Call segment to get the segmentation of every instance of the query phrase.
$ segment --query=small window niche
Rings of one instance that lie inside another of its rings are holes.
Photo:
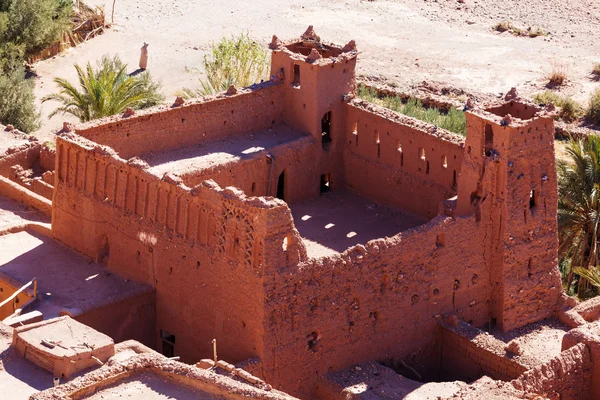
[[[331,188],[330,179],[330,175],[328,174],[323,174],[322,176],[321,174],[320,185],[320,192],[321,194],[329,192]]]
[[[494,135],[492,126],[490,124],[486,124],[485,128],[485,132],[484,139],[485,139],[484,146],[484,155],[486,156],[490,156],[492,152],[493,148],[493,141]]]
[[[298,88],[300,88],[300,65],[298,64],[294,64],[293,67],[293,77],[292,86]]]
[[[419,157],[422,161],[426,161],[426,158],[425,149],[421,147],[420,149],[419,147]]]
[[[161,329],[160,332],[161,339],[162,343],[162,354],[166,357],[171,358],[169,357],[174,357],[175,351],[174,353],[175,339],[175,335]]]
[[[277,187],[277,192],[276,197],[280,199],[285,201],[285,171],[286,170],[282,171],[278,178]]]
[[[331,110],[330,112],[325,113],[321,121],[321,132],[322,145],[323,149],[327,150],[332,141],[331,134]]]
[[[447,168],[448,166],[448,160],[446,155],[442,155],[442,166],[443,168]]]
[[[353,128],[352,134],[353,134],[355,138],[355,143],[357,147],[358,145],[358,123],[354,121]]]

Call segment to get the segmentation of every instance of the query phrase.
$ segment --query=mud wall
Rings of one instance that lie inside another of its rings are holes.
[[[247,198],[238,190],[224,189],[208,182],[191,189],[170,177],[161,180],[135,165],[129,164],[115,155],[86,143],[77,143],[64,136],[57,139],[58,174],[53,213],[53,231],[56,238],[88,256],[105,263],[109,269],[127,278],[152,284],[156,291],[156,347],[161,348],[160,332],[175,336],[174,352],[188,362],[212,356],[212,338],[218,339],[220,356],[232,362],[238,362],[261,354],[263,333],[263,292],[261,278],[264,261],[263,248],[271,242],[269,234],[293,227],[291,216],[286,204],[277,200]],[[303,251],[299,237],[289,236],[288,257],[297,262]]]
[[[442,376],[444,381],[459,380],[469,382],[474,381],[485,375],[489,376],[494,379],[507,381],[517,378],[529,368],[520,362],[515,355],[507,353],[505,349],[505,343],[482,331],[463,322],[457,321],[456,327],[446,322],[441,324],[442,340]]]
[[[4,305],[0,310],[0,321],[10,316],[14,313],[15,309],[24,306],[27,302],[33,298],[32,289],[26,289],[26,290],[18,294],[14,300]],[[24,285],[13,278],[3,273],[0,273],[0,302],[1,302],[7,299],[14,293]]]
[[[481,234],[480,226],[471,218],[454,219],[440,216],[424,225],[391,238],[371,241],[365,246],[358,245],[337,256],[315,259],[297,265],[281,260],[275,260],[268,265],[288,266],[275,271],[265,283],[265,344],[264,371],[267,381],[302,398],[310,398],[310,392],[318,376],[371,360],[384,361],[391,365],[401,366],[402,362],[417,370],[424,379],[439,379],[441,343],[436,333],[439,319],[448,313],[454,313],[478,327],[488,323],[489,275],[483,260],[482,242],[472,240]]]
[[[588,347],[585,344],[581,343],[561,352],[560,355],[546,363],[536,367],[526,372],[517,379],[513,380],[511,383],[516,389],[531,393],[542,394],[551,398],[558,398],[562,400],[590,400],[593,398],[591,393],[592,375],[593,364]]]
[[[439,203],[455,195],[457,182],[463,157],[463,138],[446,131],[429,132],[433,127],[410,118],[401,116],[365,102],[353,102],[345,105],[348,128],[345,133],[346,141],[344,156],[345,176],[347,187],[365,197],[389,206],[398,207],[422,217],[430,219],[437,215]]]
[[[212,141],[222,140],[246,133],[267,129],[280,122],[283,105],[281,87],[268,81],[254,90],[246,90],[231,96],[220,95],[174,108],[168,107],[154,108],[139,112],[131,117],[110,117],[77,127],[77,134],[103,145],[113,148],[122,158],[127,159],[147,153],[165,151]]]

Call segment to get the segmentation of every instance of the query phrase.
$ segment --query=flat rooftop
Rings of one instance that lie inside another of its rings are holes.
[[[113,400],[132,399],[139,400],[150,399],[154,400],[171,399],[185,400],[208,399],[227,399],[227,397],[193,388],[174,380],[174,379],[148,371],[132,375],[114,384],[100,390],[89,396],[78,397],[78,399],[97,400]]]
[[[220,167],[259,157],[264,157],[268,151],[280,146],[309,137],[309,135],[285,125],[278,125],[270,129],[243,135],[239,135],[221,140],[162,152],[144,154],[139,157],[151,165],[149,171],[155,175],[161,177],[168,172],[181,176],[185,182],[185,177],[198,171],[202,171]]]
[[[369,241],[374,239],[394,236],[400,232],[423,224],[427,221],[400,210],[387,207],[373,202],[347,190],[334,191],[323,194],[314,199],[292,205],[291,209],[295,225],[300,234],[307,249],[308,257],[315,258],[339,253],[357,244],[365,244]]]
[[[153,290],[150,286],[127,281],[108,271],[101,265],[93,263],[50,238],[43,235],[25,231],[0,236],[0,272],[24,284],[37,277],[38,285],[38,300],[30,305],[27,311],[37,310],[43,313],[44,319],[59,316],[62,309],[68,310],[76,314]]]

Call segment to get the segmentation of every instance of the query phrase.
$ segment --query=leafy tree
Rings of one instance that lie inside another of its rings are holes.
[[[164,100],[164,96],[160,92],[160,85],[154,82],[148,72],[144,72],[136,76],[131,76],[126,73],[127,65],[122,62],[118,56],[104,56],[97,64],[95,69],[89,62],[85,69],[75,64],[79,82],[79,88],[62,78],[54,78],[55,83],[59,86],[60,91],[42,98],[43,103],[50,100],[57,101],[63,105],[50,114],[50,118],[58,113],[74,115],[82,121],[87,121],[120,113],[129,107],[140,109],[158,104]]]
[[[39,126],[39,113],[36,111],[34,103],[35,98],[34,93],[34,82],[24,78],[24,71],[22,67],[5,74],[0,75],[0,105],[0,121],[5,124],[11,124],[21,131],[30,132],[36,130]]]
[[[570,269],[567,275],[566,288],[570,290],[574,278],[573,273],[580,275],[577,291],[580,296],[589,288],[588,278],[592,277],[581,270],[589,270],[598,265],[599,253],[600,217],[600,136],[590,136],[586,139],[572,140],[566,149],[569,160],[558,160],[558,186],[558,221],[560,245],[559,250],[560,256],[564,259],[570,259]]]

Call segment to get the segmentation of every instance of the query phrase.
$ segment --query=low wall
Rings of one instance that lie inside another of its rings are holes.
[[[109,117],[79,126],[76,130],[78,134],[97,143],[111,147],[124,159],[150,152],[160,152],[211,141],[222,140],[242,134],[267,129],[281,122],[281,117],[283,104],[281,87],[271,82],[267,82],[254,89],[245,89],[234,95],[211,96],[173,108],[165,106],[139,111],[133,117]]]
[[[303,398],[309,398],[318,376],[347,368],[359,363],[375,360],[398,366],[405,364],[416,370],[425,379],[438,379],[442,346],[437,327],[438,322],[445,314],[454,313],[478,327],[488,323],[489,277],[483,256],[483,243],[472,239],[481,235],[480,226],[471,218],[452,218],[440,215],[426,224],[388,239],[377,239],[351,248],[339,255],[310,260],[299,264],[280,262],[271,265],[285,267],[271,272],[270,279],[265,281],[265,343],[264,374],[267,381]]]
[[[25,205],[36,209],[49,217],[52,213],[52,202],[48,199],[38,194],[33,192],[26,188],[0,175],[0,196],[4,196],[17,201]]]
[[[0,176],[6,177],[10,175],[10,168],[15,165],[20,165],[25,169],[31,168],[31,167],[40,157],[41,146],[36,142],[31,143],[26,143],[11,149],[4,154],[0,154]]]
[[[443,130],[432,131],[433,126],[401,115],[363,101],[356,100],[346,105],[347,123],[350,128],[346,133],[346,142],[344,158],[346,184],[349,188],[370,199],[391,206],[401,208],[425,218],[430,219],[437,215],[440,202],[455,195],[457,181],[463,158],[464,138]]]
[[[16,303],[14,300],[4,305],[0,310],[0,321],[12,315],[16,309],[24,306],[27,302],[33,298],[33,291],[31,287],[16,295]],[[24,284],[7,275],[0,272],[0,302],[4,301],[7,299],[23,286]]]
[[[528,369],[528,363],[519,360],[519,356],[505,351],[506,343],[470,325],[458,320],[455,326],[443,320],[440,325],[443,343],[442,358],[442,376],[444,381],[458,380],[472,382],[484,375],[500,380],[508,381],[518,377]]]

